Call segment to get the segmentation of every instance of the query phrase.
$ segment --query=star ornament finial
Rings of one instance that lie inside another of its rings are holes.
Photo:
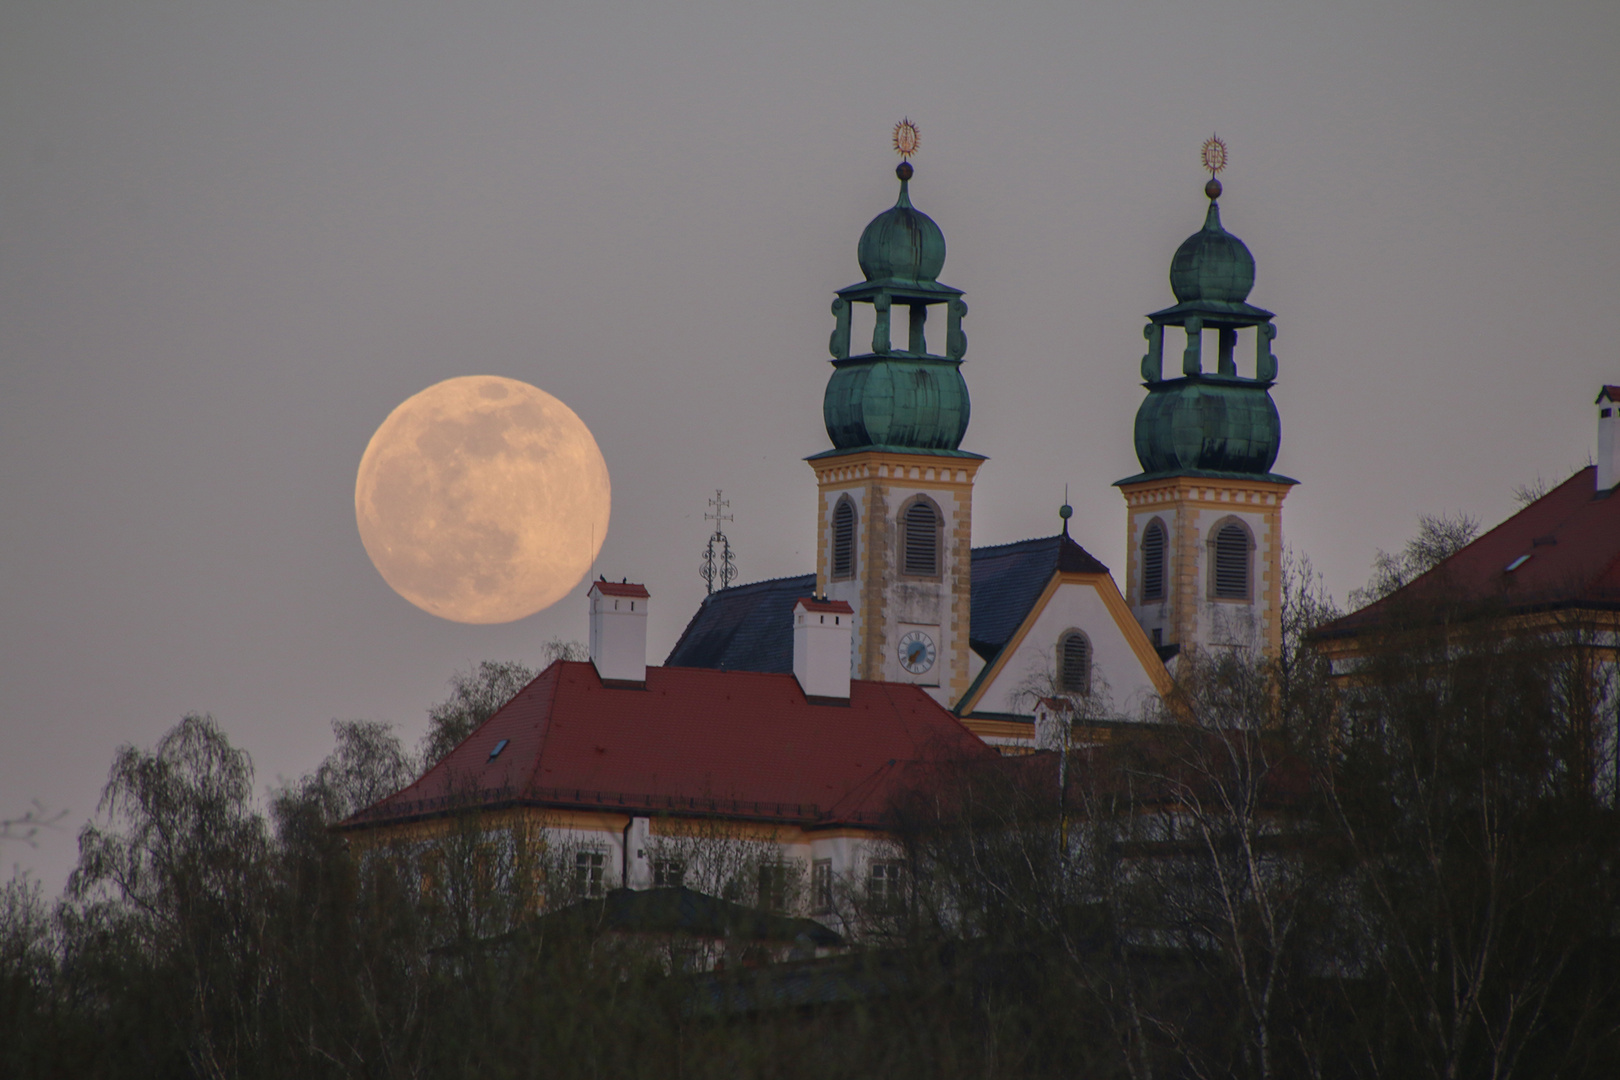
[[[920,134],[916,125],[907,118],[903,118],[900,122],[895,125],[892,135],[892,143],[895,150],[905,161],[916,153],[920,143]]]

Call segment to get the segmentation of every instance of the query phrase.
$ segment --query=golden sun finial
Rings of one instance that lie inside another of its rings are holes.
[[[1203,167],[1210,173],[1212,179],[1225,168],[1228,162],[1227,146],[1218,136],[1213,135],[1203,142],[1201,151]]]
[[[920,134],[916,125],[907,118],[903,118],[893,129],[892,140],[895,151],[904,159],[908,159],[917,152],[920,142]]]

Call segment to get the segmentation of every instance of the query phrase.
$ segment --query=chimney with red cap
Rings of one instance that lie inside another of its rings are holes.
[[[648,593],[644,585],[625,581],[614,583],[601,579],[593,583],[588,593],[590,606],[590,656],[601,679],[644,683],[646,679],[646,652]]]
[[[822,697],[848,700],[850,696],[853,608],[846,601],[811,598],[799,598],[793,610],[793,671],[807,697]]]

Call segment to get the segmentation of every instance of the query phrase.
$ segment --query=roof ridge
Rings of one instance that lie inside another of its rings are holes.
[[[711,597],[737,592],[744,589],[784,582],[806,577],[815,577],[815,571],[758,580],[728,587],[709,594],[705,597],[703,603],[707,603]]]
[[[562,683],[561,670],[564,664],[583,664],[590,667],[593,674],[600,680],[593,661],[569,661],[559,657],[541,675],[556,670],[558,674],[552,681],[549,696],[545,702],[538,735],[538,744],[534,752],[532,763],[526,770],[517,770],[524,788],[532,785],[541,774],[542,761],[549,743],[551,720],[555,710]],[[491,722],[525,691],[521,692],[489,718]]]
[[[982,552],[989,552],[1001,548],[1008,548],[1023,545],[1061,541],[1063,534],[1059,533],[1053,535],[1027,538],[1023,540],[1012,541],[994,545],[985,545],[971,548],[972,554],[978,554]]]
[[[1483,543],[1529,513],[1541,504],[1561,494],[1565,488],[1595,466],[1583,466],[1564,481],[1476,537],[1407,583],[1368,607],[1383,603],[1398,593],[1413,587],[1431,576],[1435,576],[1451,562],[1472,548]],[[1575,515],[1578,510],[1565,515],[1551,527],[1555,530]]]
[[[1443,576],[1454,563],[1475,548],[1488,542],[1549,500],[1565,497],[1565,489],[1583,480],[1589,472],[1595,470],[1595,465],[1586,465],[1578,468],[1567,478],[1533,501],[1525,505],[1447,556],[1430,568],[1386,595],[1356,610],[1348,612],[1317,629],[1329,635],[1350,630],[1380,616],[1393,605],[1395,598],[1404,594],[1409,595],[1420,586],[1444,580]],[[1542,535],[1553,534],[1578,515],[1587,503],[1583,501],[1549,525]],[[1583,590],[1602,577],[1620,558],[1618,553],[1600,572],[1582,584]]]

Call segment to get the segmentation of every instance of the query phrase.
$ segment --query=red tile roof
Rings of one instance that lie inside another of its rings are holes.
[[[1379,623],[1398,603],[1433,592],[1448,599],[1501,603],[1514,611],[1568,608],[1620,609],[1620,494],[1595,492],[1595,467],[1590,465],[1391,596],[1327,625],[1319,633],[1325,637],[1345,636]]]
[[[641,598],[651,597],[644,584],[634,583],[616,583],[599,580],[592,583],[591,588],[607,596]]]
[[[1606,398],[1612,402],[1620,401],[1620,386],[1607,384],[1602,387],[1599,396],[1594,403],[1600,402]]]
[[[796,606],[803,606],[807,612],[818,613],[853,614],[853,609],[848,602],[841,600],[833,600],[819,599],[812,597],[804,597],[797,600]]]
[[[879,824],[891,786],[903,780],[903,771],[884,767],[898,761],[993,758],[997,755],[917,686],[853,680],[848,706],[811,703],[793,675],[649,666],[645,689],[604,685],[592,663],[557,661],[415,783],[349,819],[346,827],[357,828],[439,814],[458,807],[528,805],[641,813],[668,812],[820,825]],[[847,812],[833,810],[859,789]]]

